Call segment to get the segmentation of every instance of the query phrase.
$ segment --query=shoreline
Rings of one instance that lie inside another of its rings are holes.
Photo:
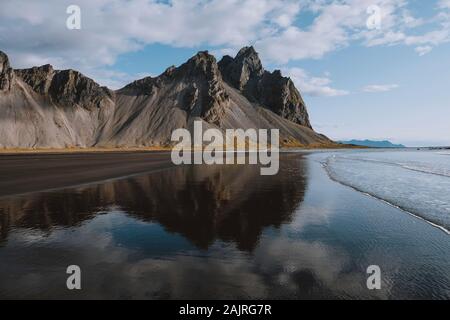
[[[124,147],[111,148],[93,147],[88,147],[86,148],[0,148],[0,155],[39,154],[73,154],[96,153],[144,153],[167,152],[171,151],[173,147],[132,147],[128,148]],[[369,147],[339,144],[324,145],[320,144],[317,145],[292,145],[280,146],[280,151],[311,150],[332,150],[355,149],[371,149]],[[239,152],[241,150],[235,150]]]
[[[386,204],[404,213],[405,213],[414,218],[424,222],[439,230],[447,235],[450,235],[450,229],[447,228],[441,225],[437,222],[431,220],[424,217],[420,214],[407,209],[399,205],[397,205],[383,198],[362,190],[356,187],[335,178],[331,175],[326,162],[318,161],[325,172],[328,178],[332,181],[352,190],[361,194],[365,196],[376,200]],[[410,169],[410,170],[420,172],[424,172],[417,170]],[[446,178],[447,176],[442,175]]]
[[[424,222],[441,231],[450,236],[450,230],[449,230],[433,221],[427,219],[400,206],[394,204],[384,199],[367,192],[365,192],[355,187],[338,180],[332,177],[326,168],[327,165],[321,164],[328,177],[330,180],[361,194],[370,198],[377,200],[390,206],[400,211],[409,215],[414,218]]]

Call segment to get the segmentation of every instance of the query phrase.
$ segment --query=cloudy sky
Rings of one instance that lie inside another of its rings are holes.
[[[255,45],[267,70],[280,69],[294,80],[306,100],[314,128],[334,139],[387,139],[409,145],[450,145],[450,0],[209,0],[1,0],[0,23],[0,49],[10,56],[13,67],[20,68],[49,63],[58,68],[71,68],[79,70],[103,85],[116,89],[137,78],[162,73],[169,65],[180,65],[199,50],[209,50],[219,58],[225,54],[235,55],[239,48],[246,45]],[[68,18],[67,7],[77,5],[81,10],[81,30],[70,30],[65,26]]]

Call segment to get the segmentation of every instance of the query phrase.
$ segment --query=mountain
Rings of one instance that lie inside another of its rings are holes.
[[[349,141],[340,141],[341,143],[346,144],[369,147],[376,148],[405,148],[405,146],[401,144],[394,144],[389,141],[382,141],[362,140],[351,140]]]
[[[280,71],[269,72],[265,71],[257,54],[253,47],[245,47],[233,58],[227,55],[219,62],[207,52],[200,52],[179,67],[171,67],[158,77],[149,77],[135,81],[116,91],[101,86],[93,80],[74,70],[56,70],[50,65],[17,70],[11,68],[7,55],[0,51],[0,148],[56,148],[79,147],[130,147],[171,146],[171,132],[179,127],[193,130],[193,120],[202,120],[204,128],[233,129],[279,129],[281,145],[316,146],[335,145],[332,141],[312,129],[304,101],[291,79],[282,76]]]

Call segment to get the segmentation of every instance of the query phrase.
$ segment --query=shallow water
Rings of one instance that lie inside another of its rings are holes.
[[[325,156],[322,160],[333,179],[388,202],[422,218],[440,227],[450,235],[450,155],[441,151],[425,151],[407,150],[387,151],[364,151],[334,154]]]
[[[280,165],[280,173],[276,176],[260,176],[258,166],[202,166],[180,167],[131,178],[82,187],[10,197],[0,199],[0,298],[146,298],[150,299],[177,298],[197,299],[236,298],[338,299],[359,298],[393,299],[408,298],[450,298],[450,243],[448,235],[428,224],[384,203],[330,180],[316,155],[283,154]],[[75,264],[82,269],[82,291],[66,290],[66,267]],[[368,265],[379,265],[382,271],[382,290],[368,291],[366,284]]]

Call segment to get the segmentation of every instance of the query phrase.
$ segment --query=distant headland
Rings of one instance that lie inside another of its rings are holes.
[[[382,141],[366,140],[350,140],[348,141],[340,141],[341,143],[346,144],[352,145],[369,147],[376,148],[405,148],[405,146],[401,144],[394,144],[391,142],[386,140]]]

